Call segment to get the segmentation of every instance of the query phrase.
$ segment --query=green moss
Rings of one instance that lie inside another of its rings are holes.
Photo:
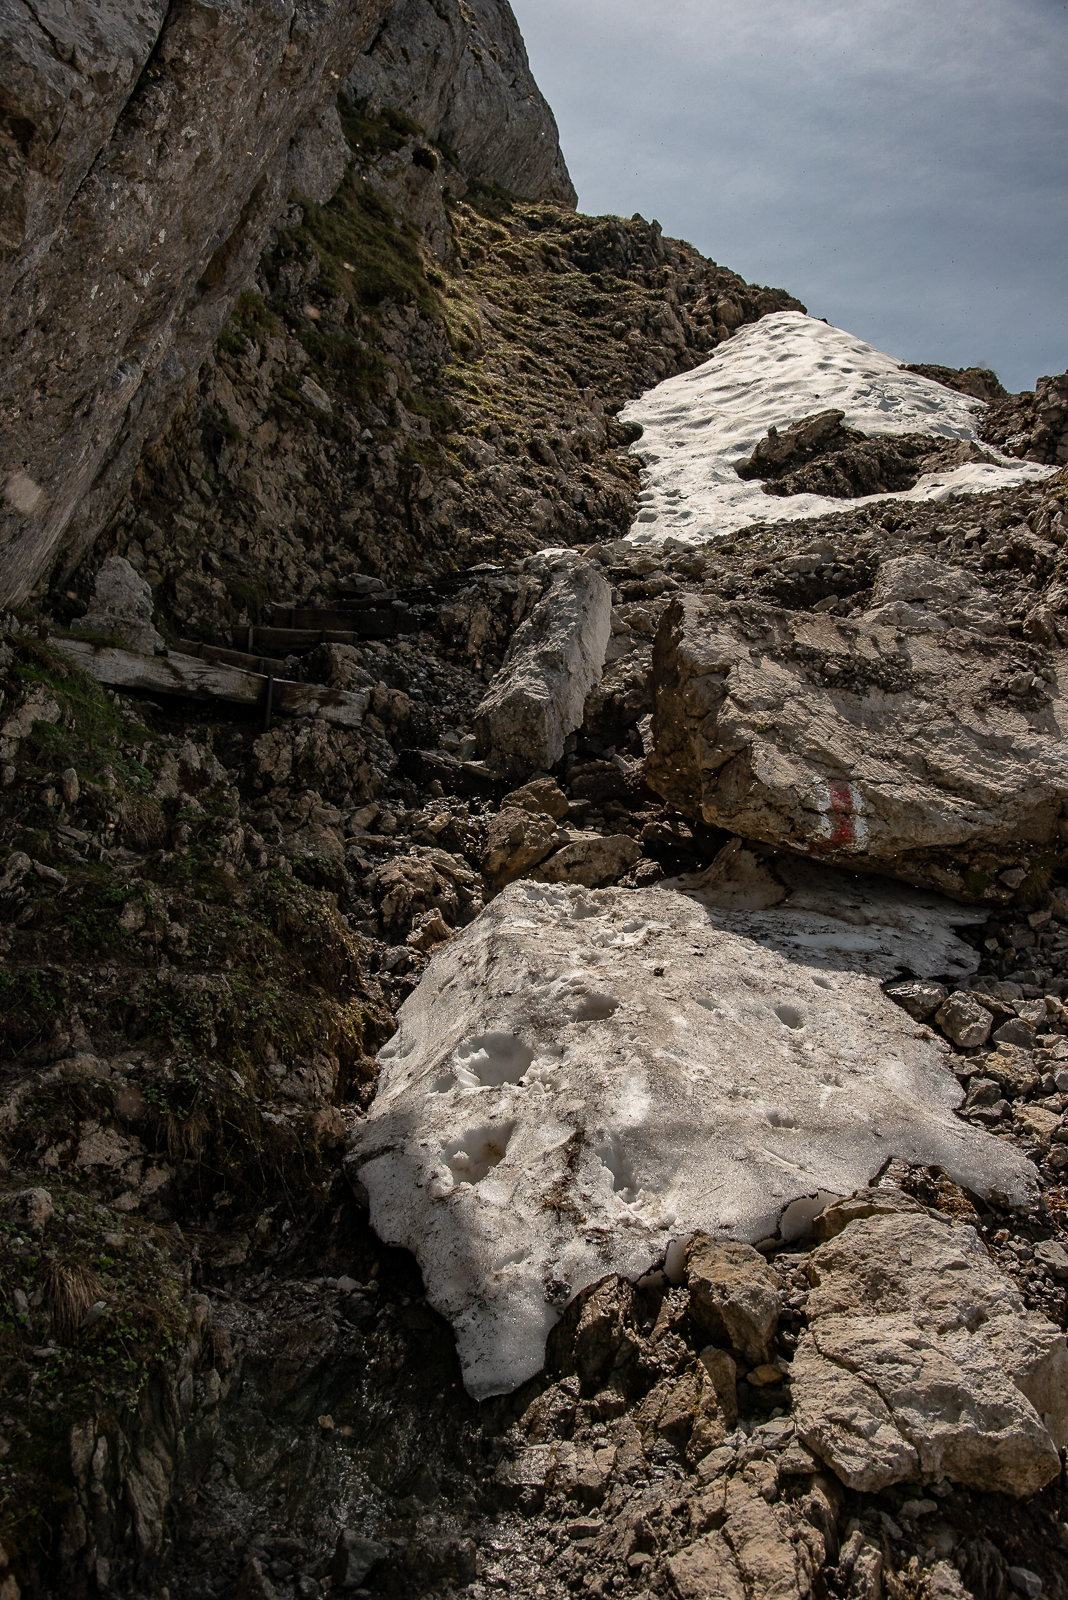
[[[356,405],[366,401],[380,398],[385,392],[387,367],[381,353],[362,344],[352,337],[300,330],[297,336],[311,359],[314,375],[331,394]]]
[[[217,347],[225,353],[237,356],[245,355],[248,342],[257,343],[265,337],[280,332],[281,323],[259,295],[246,289],[239,296],[228,324],[218,335]]]
[[[356,306],[376,308],[386,300],[417,304],[424,315],[440,316],[440,294],[428,283],[420,235],[413,225],[401,221],[387,201],[354,173],[349,174],[326,206],[298,197],[305,214],[301,225],[282,236],[266,268],[277,282],[278,263],[287,255],[315,255],[319,263],[319,284],[327,293],[346,297]]]
[[[23,633],[13,643],[15,657],[10,674],[13,680],[29,688],[41,686],[52,692],[69,723],[78,725],[78,737],[83,745],[109,746],[115,743],[125,731],[128,722],[108,699],[102,687],[61,651],[46,641]],[[35,728],[35,738],[60,742],[64,731],[52,725],[38,723]],[[40,731],[51,726],[51,733]]]
[[[68,976],[61,970],[37,967],[21,970],[6,966],[0,970],[0,1038],[5,1055],[16,1056],[37,1044],[51,1029],[57,1020],[70,1010],[70,986]]]
[[[228,595],[235,608],[248,613],[255,623],[260,620],[271,593],[270,586],[266,578],[260,575],[250,575],[246,573],[229,572],[224,574],[222,579]]]
[[[343,132],[350,147],[358,156],[370,161],[399,149],[412,138],[427,138],[425,132],[417,122],[396,109],[386,108],[377,116],[369,116],[366,111],[367,101],[352,102],[341,95],[336,103]]]
[[[3,1374],[5,1456],[0,1467],[0,1535],[8,1554],[36,1556],[49,1539],[72,1492],[69,1463],[71,1424],[93,1417],[122,1415],[137,1405],[154,1370],[184,1346],[189,1328],[182,1275],[169,1257],[167,1236],[139,1218],[120,1215],[80,1192],[56,1171],[47,1180],[55,1212],[42,1239],[12,1223],[6,1206],[0,1224],[0,1370]],[[17,1289],[26,1297],[30,1311],[20,1311],[13,1297]],[[101,1308],[87,1319],[89,1305]]]

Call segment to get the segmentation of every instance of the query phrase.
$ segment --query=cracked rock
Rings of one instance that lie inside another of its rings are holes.
[[[518,775],[550,768],[563,758],[565,736],[582,725],[586,694],[600,677],[611,629],[611,590],[597,563],[567,558],[554,570],[548,591],[514,635],[503,666],[474,717],[480,753],[495,756],[505,769]]]
[[[962,898],[1006,899],[996,875],[1017,865],[1022,850],[1060,847],[1063,796],[1068,788],[1068,747],[1060,731],[1065,721],[1052,663],[1026,674],[1014,670],[1015,641],[994,644],[978,632],[889,627],[872,614],[849,622],[750,602],[732,605],[705,597],[675,596],[661,619],[654,654],[653,749],[645,764],[649,786],[685,814],[753,839],[941,889]]]
[[[995,1267],[974,1230],[927,1214],[898,1214],[860,1216],[813,1252],[807,1271],[814,1286],[808,1305],[809,1325],[793,1361],[792,1386],[799,1435],[851,1488],[873,1493],[893,1483],[949,1478],[978,1489],[1023,1496],[1036,1492],[1060,1472],[1059,1450],[1068,1442],[1068,1350],[1057,1326],[1025,1308],[1013,1282]]]

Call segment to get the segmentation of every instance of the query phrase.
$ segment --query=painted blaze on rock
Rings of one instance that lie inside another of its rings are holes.
[[[1027,850],[1063,850],[1068,828],[1068,746],[1063,733],[1067,709],[1058,689],[1059,652],[1051,652],[1046,676],[1018,684],[1005,664],[1013,643],[988,636],[985,614],[976,613],[971,631],[934,615],[906,627],[884,615],[886,606],[853,621],[789,611],[760,603],[726,603],[685,594],[672,601],[660,621],[654,653],[654,745],[646,763],[646,779],[660,795],[685,813],[750,838],[891,874],[965,898],[1009,898],[998,874],[1014,868]]]
[[[953,1117],[962,1094],[938,1049],[882,991],[878,979],[895,968],[853,924],[786,906],[751,914],[726,912],[677,890],[590,890],[527,882],[511,883],[460,935],[436,953],[418,988],[400,1009],[398,1032],[381,1053],[381,1082],[354,1156],[378,1236],[417,1255],[431,1303],[454,1325],[466,1385],[477,1397],[510,1390],[542,1368],[546,1336],[574,1294],[612,1273],[635,1279],[663,1257],[670,1242],[700,1231],[736,1246],[763,1239],[820,1191],[841,1196],[868,1182],[891,1156],[940,1165],[981,1194],[996,1189],[1025,1204],[1033,1190],[1033,1169],[1013,1148]],[[752,1285],[749,1348],[761,1355],[767,1335],[759,1283]],[[702,1301],[713,1326],[720,1315],[712,1288]],[[945,965],[947,933],[934,960]]]

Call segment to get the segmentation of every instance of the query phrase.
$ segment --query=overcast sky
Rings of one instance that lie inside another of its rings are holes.
[[[1066,315],[1066,5],[1063,0],[513,0],[536,76],[555,113],[582,211],[645,215],[749,279],[786,288],[819,315],[905,360],[993,366],[1010,390],[1033,386],[1036,376],[1063,370],[1068,362]]]

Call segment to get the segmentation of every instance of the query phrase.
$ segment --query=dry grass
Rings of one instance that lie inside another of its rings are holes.
[[[161,1127],[165,1135],[168,1157],[172,1160],[198,1160],[204,1153],[212,1130],[209,1116],[200,1104],[196,1103],[185,1117],[168,1114],[161,1118]]]
[[[64,1342],[69,1342],[78,1331],[86,1314],[92,1305],[105,1298],[102,1284],[91,1269],[81,1264],[67,1265],[54,1263],[49,1267],[46,1282],[46,1296],[54,1335]]]
[[[144,795],[126,793],[120,799],[118,807],[120,823],[123,833],[141,848],[159,848],[166,842],[167,830],[167,819],[161,806],[155,799]]]

